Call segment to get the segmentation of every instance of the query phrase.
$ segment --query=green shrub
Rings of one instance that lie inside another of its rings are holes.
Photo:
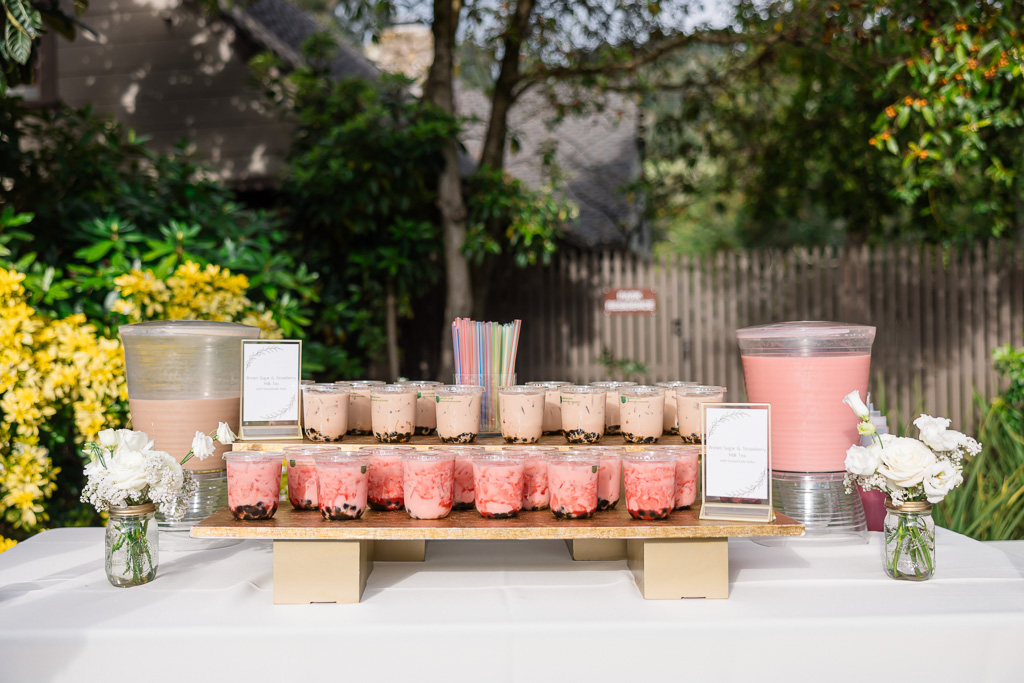
[[[938,524],[980,540],[1011,540],[1024,539],[1024,408],[1024,348],[1015,349],[1008,345],[994,350],[995,368],[1010,381],[1004,393],[988,402],[976,394],[974,402],[983,418],[978,433],[978,439],[983,445],[983,452],[966,465],[964,484],[953,490],[933,513]]]

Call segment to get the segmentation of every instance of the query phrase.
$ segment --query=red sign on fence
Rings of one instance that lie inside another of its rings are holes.
[[[605,290],[603,301],[603,311],[605,315],[632,315],[641,314],[654,315],[657,310],[656,288],[617,288]]]

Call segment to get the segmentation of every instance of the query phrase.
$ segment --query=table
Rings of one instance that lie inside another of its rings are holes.
[[[938,530],[938,576],[924,584],[892,581],[882,573],[878,534],[870,534],[869,545],[828,547],[800,546],[764,547],[745,539],[730,539],[730,600],[643,601],[624,561],[574,563],[563,541],[429,541],[425,563],[380,562],[369,578],[362,603],[349,605],[272,605],[272,542],[250,540],[215,550],[162,552],[159,574],[153,583],[127,590],[110,587],[102,571],[102,529],[50,530],[0,554],[0,679],[3,683],[144,681],[169,681],[330,680],[431,682],[555,680],[560,682],[632,680],[685,681],[818,680],[859,682],[893,676],[916,681],[1024,681],[1024,560],[946,530]]]
[[[727,598],[729,591],[728,537],[778,537],[803,535],[803,526],[779,512],[773,522],[735,522],[700,520],[696,508],[675,511],[665,520],[643,521],[631,519],[623,504],[587,519],[558,520],[548,510],[521,512],[513,519],[485,519],[474,510],[454,511],[441,520],[415,520],[403,511],[383,512],[368,510],[357,520],[327,521],[317,511],[297,511],[288,506],[280,507],[271,520],[237,521],[226,506],[192,528],[191,535],[198,538],[248,538],[273,539],[275,604],[306,604],[314,602],[358,603],[376,561],[424,561],[426,540],[513,540],[564,539],[574,559],[581,561],[626,559],[643,596],[648,599]]]

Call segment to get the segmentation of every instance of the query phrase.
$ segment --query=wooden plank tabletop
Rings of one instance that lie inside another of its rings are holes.
[[[389,540],[500,539],[509,540],[544,539],[688,538],[713,538],[755,536],[798,536],[804,534],[804,527],[793,519],[776,512],[776,522],[766,523],[698,520],[698,509],[673,512],[666,521],[636,521],[627,514],[622,500],[615,510],[599,512],[587,520],[557,520],[550,511],[521,512],[517,518],[496,520],[482,518],[475,510],[453,511],[448,517],[438,520],[413,520],[404,511],[378,512],[368,509],[359,520],[327,521],[316,511],[296,511],[283,500],[273,519],[262,521],[236,521],[225,506],[192,528],[191,536],[201,538],[241,538],[331,540]]]

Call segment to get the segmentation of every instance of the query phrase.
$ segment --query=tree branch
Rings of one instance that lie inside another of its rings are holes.
[[[534,83],[550,79],[561,80],[585,76],[608,75],[623,75],[631,73],[671,52],[691,44],[722,45],[730,46],[748,41],[751,37],[728,29],[714,31],[679,34],[659,44],[654,48],[627,61],[611,64],[598,64],[560,67],[546,67],[542,64],[535,68],[524,73],[520,81],[523,91]],[[778,38],[774,36],[766,42],[773,42]]]

